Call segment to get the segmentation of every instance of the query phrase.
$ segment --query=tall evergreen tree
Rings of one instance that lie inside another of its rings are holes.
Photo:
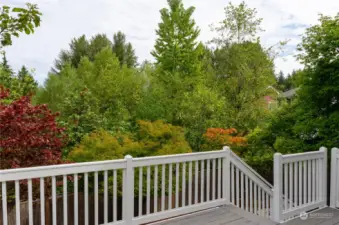
[[[17,79],[18,79],[18,83],[21,94],[25,96],[31,94],[35,93],[37,89],[38,85],[31,74],[24,65],[18,72]]]
[[[4,51],[2,59],[1,66],[4,72],[8,74],[10,76],[12,76],[14,74],[13,70],[9,64],[6,56],[6,54]]]
[[[137,58],[135,55],[134,49],[130,43],[126,43],[126,39],[124,34],[122,32],[118,32],[118,33],[114,35],[114,41],[113,43],[109,40],[105,34],[98,34],[92,37],[89,41],[84,34],[78,38],[74,38],[69,45],[69,50],[62,50],[59,55],[58,59],[55,60],[54,66],[51,72],[58,73],[68,64],[75,68],[78,68],[81,58],[86,57],[91,61],[94,61],[94,57],[102,50],[105,48],[110,48],[113,52],[117,56],[119,60],[121,65],[125,64],[129,67],[135,67],[137,63]]]
[[[15,79],[12,68],[10,66],[6,57],[5,53],[3,53],[2,62],[1,60],[0,67],[0,87],[2,86],[6,88],[12,89],[13,86],[15,82],[13,82]],[[12,93],[11,94],[12,96]]]
[[[135,54],[135,50],[133,48],[131,43],[128,43],[126,46],[126,51],[125,53],[126,57],[124,61],[127,66],[127,67],[131,68],[129,67],[135,67],[137,64],[137,58]]]
[[[67,64],[69,64],[74,67],[76,67],[79,65],[81,58],[85,56],[89,56],[89,43],[85,35],[80,36],[82,37],[72,39],[71,43],[69,45],[70,50],[62,50],[60,51],[58,59],[55,60],[54,67],[52,70],[53,72],[57,72],[61,71],[63,67]]]
[[[284,73],[281,71],[280,71],[277,79],[277,83],[280,85],[283,85],[285,81]]]
[[[125,34],[120,31],[118,33],[114,34],[113,39],[113,43],[112,50],[118,58],[121,66],[125,64],[130,68],[131,67],[135,67],[137,63],[137,58],[134,50],[131,43],[127,43]]]
[[[169,9],[165,8],[160,10],[162,20],[159,24],[159,28],[155,31],[158,37],[154,49],[151,53],[155,58],[158,64],[163,71],[172,72],[178,72],[180,76],[195,75],[199,73],[200,65],[199,56],[201,52],[201,48],[198,48],[198,44],[197,38],[200,32],[200,31],[196,26],[194,19],[192,19],[192,15],[195,9],[193,6],[185,9],[181,0],[168,0]]]

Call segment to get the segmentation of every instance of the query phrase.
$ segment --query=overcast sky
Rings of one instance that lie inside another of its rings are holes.
[[[46,78],[49,70],[61,49],[67,49],[70,40],[83,34],[89,37],[99,33],[105,33],[112,39],[114,33],[120,30],[126,34],[128,41],[134,45],[139,63],[146,59],[152,60],[150,53],[154,45],[156,36],[155,30],[160,19],[159,9],[167,6],[166,0],[29,0],[1,0],[2,4],[13,6],[21,6],[27,1],[38,4],[43,14],[41,27],[39,27],[33,35],[28,36],[24,35],[13,41],[13,46],[5,48],[9,62],[17,71],[22,65],[35,70],[35,78],[42,84]],[[338,0],[246,0],[247,5],[258,10],[258,16],[263,18],[262,26],[266,31],[260,34],[263,45],[268,47],[284,40],[289,40],[281,57],[277,58],[275,62],[277,72],[281,70],[289,74],[292,70],[302,67],[294,58],[296,45],[300,42],[300,36],[309,25],[317,23],[318,13],[322,13],[326,15],[335,15],[339,10]],[[224,7],[228,4],[229,0],[183,0],[185,6],[196,6],[194,18],[201,31],[199,39],[204,42],[210,40],[214,35],[210,30],[209,25],[224,19]],[[240,0],[235,0],[231,2],[238,4]]]

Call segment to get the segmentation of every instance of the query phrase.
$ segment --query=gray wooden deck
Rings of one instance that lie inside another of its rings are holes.
[[[243,224],[250,225],[254,224],[259,225],[274,225],[275,223],[265,219],[257,217],[251,214],[241,210],[233,206],[225,206],[211,209],[188,215],[177,218],[172,219],[151,224],[158,225],[241,225]]]
[[[244,225],[242,224],[251,225],[273,225],[277,224],[273,222],[241,210],[233,206],[225,206],[203,211],[196,213],[183,216],[163,221],[152,223],[152,225]],[[309,218],[302,220],[298,218],[283,224],[287,225],[339,225],[339,210],[329,208],[325,208],[309,214]]]

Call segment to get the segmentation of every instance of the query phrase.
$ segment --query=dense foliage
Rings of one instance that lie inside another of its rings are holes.
[[[7,46],[12,44],[12,36],[19,37],[20,33],[24,32],[28,35],[34,32],[35,28],[40,26],[41,16],[42,15],[37,6],[33,4],[27,3],[26,8],[22,8],[16,7],[11,9],[9,6],[4,5],[0,7],[0,50],[3,46]]]
[[[113,135],[106,131],[102,130],[97,130],[89,134],[84,136],[79,145],[75,146],[69,154],[69,158],[73,161],[79,162],[90,161],[103,160],[120,159],[129,154],[135,157],[151,156],[172,154],[187,153],[192,151],[188,143],[186,142],[183,128],[164,123],[163,121],[147,122],[149,121],[137,121],[137,126],[136,133],[126,133],[128,134],[117,133]]]
[[[0,92],[0,169],[27,167],[41,165],[48,165],[62,163],[61,154],[61,150],[63,146],[65,137],[63,128],[59,127],[55,119],[56,115],[49,110],[46,105],[41,105],[33,106],[30,101],[30,97],[24,96],[19,99],[7,104],[2,101],[9,96],[9,91],[1,87]]]
[[[114,33],[112,41],[104,34],[98,34],[89,39],[84,36],[72,39],[68,50],[62,50],[44,84],[38,88],[31,71],[24,67],[17,73],[13,72],[4,54],[0,68],[0,82],[3,87],[11,89],[11,94],[2,91],[1,114],[9,125],[23,119],[20,115],[29,112],[18,108],[27,108],[38,127],[49,127],[52,133],[42,140],[51,143],[67,133],[68,143],[47,147],[48,154],[54,155],[59,161],[63,157],[77,162],[123,158],[127,154],[138,157],[220,149],[224,145],[228,145],[267,178],[271,177],[273,153],[277,152],[288,153],[315,150],[323,145],[328,147],[339,146],[339,136],[336,126],[339,120],[339,60],[338,56],[339,36],[339,15],[331,17],[321,15],[318,24],[308,28],[302,38],[298,58],[305,68],[286,76],[282,72],[275,74],[274,58],[276,54],[271,47],[265,48],[257,34],[263,31],[261,26],[262,18],[258,18],[256,9],[251,9],[243,2],[238,5],[230,3],[225,7],[225,18],[212,27],[215,37],[206,45],[199,42],[200,30],[193,19],[194,7],[185,7],[182,0],[168,0],[168,7],[160,10],[161,19],[156,30],[156,41],[152,53],[155,63],[145,62],[138,64],[134,48],[122,32]],[[44,145],[33,151],[30,146],[20,145],[19,151],[28,150],[17,159],[6,158],[5,167],[40,165],[38,161],[19,162],[32,156],[30,152],[44,150]],[[281,92],[296,88],[297,94],[285,100]],[[33,129],[25,115],[19,129]],[[7,23],[4,15],[9,13],[8,8],[4,7],[0,26]],[[273,111],[268,106],[268,100],[279,102]],[[1,137],[11,137],[15,134],[6,130]],[[5,45],[10,45],[12,40],[2,35]],[[36,106],[31,105],[28,97],[21,97],[34,94],[33,101]],[[9,154],[5,147],[0,147],[0,155]],[[35,117],[37,111],[50,119]],[[32,29],[32,20],[28,19],[26,25]],[[35,128],[31,135],[39,135],[39,129]],[[18,26],[15,32],[21,32],[23,28]],[[51,111],[41,104],[46,104]],[[58,111],[60,116],[54,117]],[[64,131],[58,127],[66,127]]]
[[[65,66],[70,65],[75,68],[78,67],[83,57],[87,57],[90,61],[94,60],[96,55],[101,51],[106,48],[110,48],[115,55],[118,59],[121,65],[127,65],[127,67],[132,67],[136,66],[137,62],[137,58],[131,43],[126,43],[126,38],[124,34],[120,31],[114,35],[112,44],[111,40],[104,34],[98,34],[92,37],[89,41],[84,34],[78,38],[74,38],[69,45],[69,50],[63,50],[59,53],[59,57],[55,60],[55,64],[51,71],[54,73],[59,73]]]

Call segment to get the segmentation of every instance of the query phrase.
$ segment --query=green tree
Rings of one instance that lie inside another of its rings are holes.
[[[27,69],[25,66],[21,66],[23,67],[18,71],[17,77],[18,81],[18,87],[20,90],[21,95],[25,95],[24,96],[28,95],[33,94],[36,92],[38,85],[38,84],[35,80],[32,75]]]
[[[10,76],[13,76],[14,74],[13,70],[9,64],[6,56],[6,54],[4,51],[2,59],[1,66],[5,73],[6,73]]]
[[[253,9],[249,8],[244,1],[237,5],[233,5],[230,1],[227,7],[225,7],[225,19],[220,22],[218,26],[212,26],[212,30],[217,32],[219,35],[211,41],[219,46],[223,46],[234,42],[239,43],[247,41],[255,41],[257,32],[264,31],[261,27],[262,18],[257,18],[257,12],[255,8]]]
[[[68,64],[76,68],[79,64],[82,57],[87,56],[89,56],[89,46],[90,44],[86,38],[84,34],[82,36],[78,38],[74,38],[69,45],[69,50],[62,50],[59,54],[58,59],[55,60],[54,66],[52,69],[53,72],[60,72],[65,65]]]
[[[201,54],[201,50],[198,46],[197,38],[200,32],[196,25],[195,21],[191,18],[195,8],[191,7],[185,9],[181,0],[168,0],[169,9],[165,8],[160,10],[161,18],[162,21],[159,24],[159,28],[155,31],[158,37],[155,44],[154,49],[151,53],[155,58],[157,63],[163,71],[174,73],[178,73],[183,77],[188,76],[192,77],[193,76],[199,75],[200,69],[199,55]]]
[[[274,67],[272,59],[266,49],[261,46],[260,40],[255,38],[256,33],[261,30],[260,28],[261,18],[256,18],[256,10],[248,8],[244,2],[237,6],[230,3],[225,9],[226,18],[220,22],[220,27],[216,28],[219,35],[211,41],[217,46],[212,55],[213,66],[216,72],[214,79],[214,84],[221,94],[225,99],[225,107],[224,111],[229,119],[226,124],[226,127],[232,127],[247,132],[256,127],[266,117],[267,113],[264,100],[264,96],[268,94],[268,87],[275,85]]]
[[[285,90],[285,84],[286,78],[285,80],[284,73],[281,71],[280,71],[278,76],[277,79],[277,84],[279,89],[284,90]]]
[[[12,45],[12,36],[19,37],[20,33],[24,32],[29,35],[29,34],[33,33],[35,28],[40,26],[40,20],[41,22],[40,16],[42,15],[37,6],[33,4],[27,3],[25,8],[20,8],[16,7],[11,9],[9,6],[4,5],[0,7],[0,49],[5,46]]]
[[[112,43],[105,34],[98,34],[94,36],[88,40],[84,34],[78,38],[74,38],[69,45],[69,50],[62,50],[59,54],[58,58],[55,61],[53,69],[52,67],[52,72],[59,73],[65,65],[70,64],[72,67],[77,68],[80,62],[83,57],[87,57],[90,61],[94,61],[97,54],[102,50],[106,48],[111,48],[113,52],[117,56],[119,60],[121,65],[126,64],[128,68],[135,67],[137,62],[137,58],[135,55],[134,49],[130,43],[126,43],[125,36],[123,33],[119,32],[114,35],[114,42]]]
[[[0,67],[0,85],[5,87],[6,88],[12,89],[14,78],[13,74],[13,70],[12,69],[8,63],[5,53],[3,53],[2,62],[1,60]],[[12,93],[11,94],[12,96]]]
[[[225,63],[227,68],[223,74],[223,76],[218,77],[220,91],[225,98],[226,106],[225,110],[228,114],[228,127],[233,127],[243,131],[248,131],[254,128],[265,118],[268,113],[265,106],[264,97],[268,92],[268,87],[275,84],[275,80],[273,63],[259,43],[244,42],[246,43],[235,44],[231,45],[224,54],[228,60]]]
[[[322,146],[332,147],[339,145],[339,136],[336,125],[339,123],[339,103],[338,99],[339,93],[339,58],[337,52],[339,45],[339,13],[333,17],[320,15],[319,24],[306,29],[306,33],[302,36],[302,41],[298,48],[300,52],[298,58],[305,67],[303,71],[296,72],[297,82],[299,88],[297,98],[290,104],[281,109],[277,114],[272,117],[267,126],[260,134],[257,139],[263,145],[283,153],[315,150]]]
[[[303,82],[298,93],[301,104],[300,107],[304,115],[299,119],[297,127],[298,132],[304,133],[307,138],[318,143],[318,146],[322,144],[328,146],[336,146],[339,144],[338,139],[339,135],[333,125],[338,123],[339,119],[339,74],[338,70],[339,64],[339,57],[338,53],[339,43],[339,13],[333,17],[320,15],[319,24],[308,28],[302,38],[302,42],[297,49],[300,51],[298,58],[305,66]]]
[[[66,130],[71,140],[66,151],[80,141],[83,136],[97,129],[101,128],[112,131],[129,129],[132,123],[136,113],[136,109],[140,100],[141,90],[143,86],[143,78],[135,68],[121,67],[118,59],[112,51],[110,47],[106,47],[96,54],[93,62],[87,57],[82,57],[77,68],[72,67],[70,64],[66,64],[58,74],[51,73],[47,79],[43,88],[40,88],[35,99],[35,103],[46,103],[55,112],[60,112],[59,122],[69,129]]]
[[[118,33],[114,34],[113,39],[113,43],[112,50],[116,55],[118,58],[120,62],[121,66],[125,64],[128,66],[126,67],[135,67],[137,64],[137,57],[135,56],[135,52],[133,48],[131,43],[126,43],[126,36],[120,30]]]

